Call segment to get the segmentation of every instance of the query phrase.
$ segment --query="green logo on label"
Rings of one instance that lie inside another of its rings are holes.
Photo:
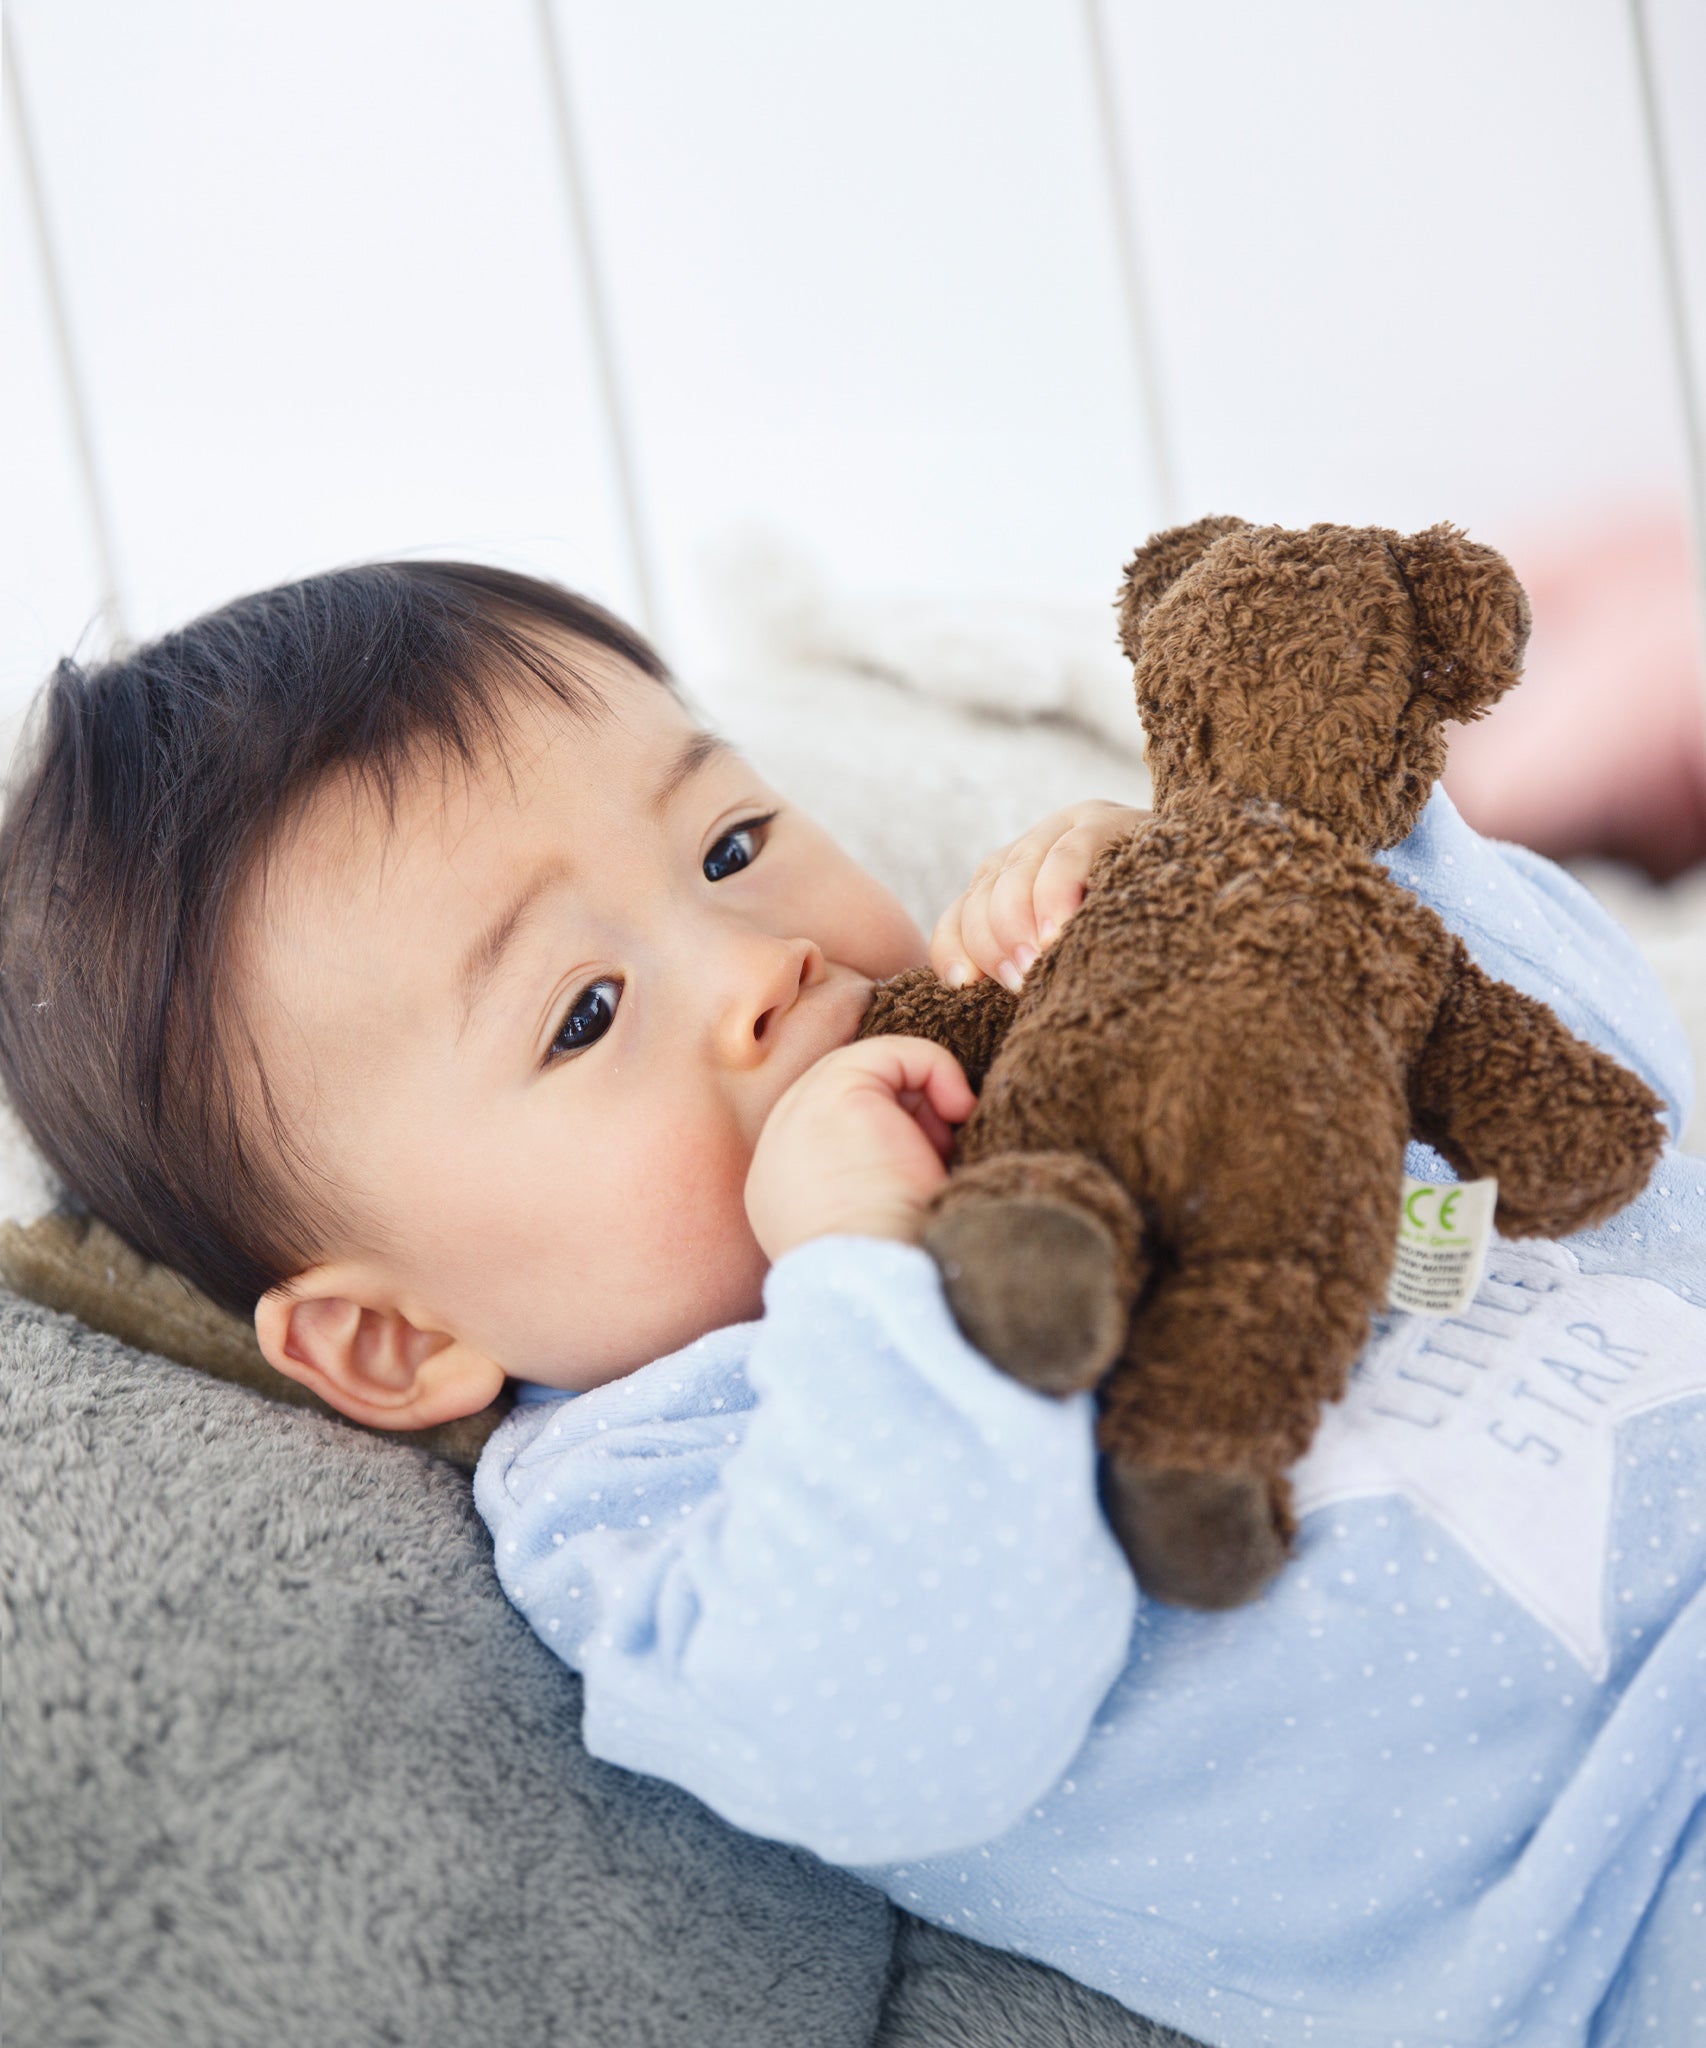
[[[1404,1206],[1406,1220],[1416,1231],[1425,1231],[1428,1227],[1426,1221],[1417,1213],[1416,1204],[1425,1198],[1440,1195],[1442,1190],[1429,1184],[1414,1189],[1406,1199]],[[1461,1188],[1454,1186],[1444,1191],[1437,1213],[1437,1227],[1444,1232],[1453,1232],[1456,1226],[1452,1223],[1452,1213],[1461,1196]]]

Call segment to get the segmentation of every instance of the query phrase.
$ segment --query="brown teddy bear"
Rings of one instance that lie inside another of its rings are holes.
[[[981,1094],[925,1233],[961,1330],[986,1357],[1031,1386],[1056,1395],[1098,1387],[1106,1510],[1143,1586],[1161,1600],[1216,1609],[1250,1599],[1281,1565],[1294,1531],[1287,1472],[1310,1444],[1322,1403],[1339,1398],[1385,1294],[1396,1251],[1405,1144],[1413,1132],[1467,1178],[1498,1177],[1497,1227],[1505,1236],[1558,1236],[1601,1222],[1642,1190],[1662,1148],[1661,1104],[1634,1074],[1569,1034],[1546,1007],[1478,969],[1457,937],[1371,857],[1410,832],[1445,761],[1444,722],[1479,717],[1517,678],[1530,620],[1524,592],[1503,557],[1445,525],[1415,535],[1321,524],[1298,532],[1217,517],[1155,536],[1128,564],[1119,612],[1154,774],[1155,812],[1096,860],[1082,905],[1015,997],[990,979],[954,991],[917,969],[878,988],[862,1032],[917,1033],[950,1047]]]

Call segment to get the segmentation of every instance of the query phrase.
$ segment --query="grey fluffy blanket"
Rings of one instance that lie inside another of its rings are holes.
[[[578,1681],[539,1645],[499,1591],[465,1477],[447,1465],[143,1354],[0,1289],[0,1411],[8,1500],[0,1525],[4,1599],[5,2027],[16,2048],[360,2048],[383,2042],[430,2048],[1032,2048],[1156,2048],[1179,2039],[1053,1973],[909,1920],[878,1894],[802,1853],[735,1832],[677,1789],[600,1764],[580,1747]]]

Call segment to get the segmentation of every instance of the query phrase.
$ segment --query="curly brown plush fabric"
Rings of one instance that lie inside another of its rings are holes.
[[[1529,608],[1504,559],[1444,525],[1416,535],[1318,525],[1300,533],[1219,518],[1156,536],[1128,565],[1120,612],[1155,779],[1156,814],[1099,857],[1082,906],[1015,998],[987,981],[953,992],[919,969],[878,990],[863,1031],[917,1032],[954,1049],[982,1091],[926,1236],[961,1328],[993,1361],[1046,1392],[1099,1387],[1106,1506],[1141,1580],[1154,1596],[1209,1608],[1249,1599],[1281,1564],[1293,1531],[1286,1472],[1309,1446],[1323,1401],[1339,1398],[1385,1293],[1395,1250],[1405,1142],[1414,1132],[1469,1177],[1498,1176],[1497,1227],[1508,1236],[1557,1236],[1601,1221],[1640,1193],[1663,1145],[1659,1102],[1635,1075],[1570,1035],[1544,1006],[1481,973],[1443,923],[1370,857],[1409,833],[1444,762],[1443,720],[1476,717],[1518,678]]]

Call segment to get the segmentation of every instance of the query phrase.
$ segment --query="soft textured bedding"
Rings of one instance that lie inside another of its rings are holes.
[[[733,1831],[676,1788],[596,1762],[579,1744],[579,1682],[536,1642],[499,1591],[463,1474],[451,1465],[143,1353],[0,1290],[0,1405],[10,1505],[0,1524],[4,1609],[5,2016],[8,2039],[63,2048],[271,2048],[287,2043],[514,2048],[983,2048],[1154,2048],[1176,2038],[1053,1973],[905,1921],[881,1896],[804,1854]]]

